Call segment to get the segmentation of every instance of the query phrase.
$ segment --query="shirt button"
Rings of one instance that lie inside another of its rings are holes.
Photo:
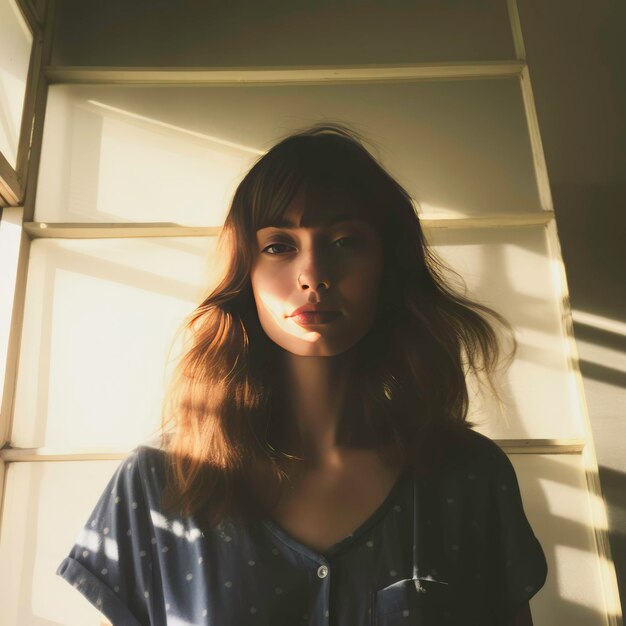
[[[317,574],[319,578],[324,578],[328,575],[329,569],[326,565],[322,565],[317,569]]]

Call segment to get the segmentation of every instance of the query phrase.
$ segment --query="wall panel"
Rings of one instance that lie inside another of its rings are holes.
[[[188,225],[220,226],[236,184],[254,161],[281,137],[296,129],[322,120],[348,123],[374,143],[374,151],[420,205],[425,215],[442,217],[535,211],[541,208],[519,80],[517,78],[367,84],[228,86],[157,86],[59,85],[50,87],[34,220],[46,222],[118,222],[167,221]]]
[[[441,61],[511,59],[514,55],[506,3],[501,0],[475,0],[470,4],[461,0],[423,0],[419,3],[402,0],[320,0],[316,2],[301,0],[267,0],[261,4],[252,0],[238,0],[234,3],[202,3],[185,0],[174,3],[149,0],[110,0],[105,3],[85,3],[78,0],[65,0],[59,4],[53,61],[55,65],[132,66],[172,66],[253,67],[257,66],[372,64]]]

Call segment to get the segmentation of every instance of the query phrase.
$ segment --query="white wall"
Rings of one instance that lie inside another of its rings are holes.
[[[562,0],[547,2],[539,0],[517,0],[549,176],[560,241],[566,268],[577,343],[599,466],[602,489],[608,510],[611,545],[619,582],[622,607],[626,605],[626,330],[625,322],[626,302],[624,236],[626,225],[624,202],[626,195],[626,85],[624,78],[626,4],[618,0]]]

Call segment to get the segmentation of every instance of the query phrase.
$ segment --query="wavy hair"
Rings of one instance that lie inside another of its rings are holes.
[[[287,479],[287,464],[303,461],[288,451],[288,443],[281,438],[285,418],[276,364],[282,350],[267,337],[260,324],[249,278],[256,251],[256,230],[273,224],[283,215],[296,192],[304,185],[306,202],[303,218],[316,223],[340,213],[355,215],[374,225],[383,243],[384,263],[375,322],[369,332],[352,348],[356,352],[348,388],[350,409],[337,425],[337,445],[367,448],[425,475],[435,470],[452,435],[465,432],[478,424],[468,420],[468,375],[487,384],[502,407],[502,401],[493,382],[502,351],[495,324],[506,330],[512,341],[509,363],[518,348],[509,322],[497,312],[453,288],[451,277],[462,278],[439,259],[425,239],[417,211],[408,193],[385,169],[354,130],[340,123],[321,123],[284,137],[256,161],[236,188],[217,246],[226,263],[222,278],[178,329],[186,335],[182,353],[165,394],[161,415],[162,447],[168,454],[169,468],[163,503],[166,510],[197,517],[200,525],[215,526],[227,517],[245,521],[268,513],[256,495],[258,487],[269,489],[270,482],[261,483],[259,467],[270,468],[271,482],[278,486],[275,504]]]

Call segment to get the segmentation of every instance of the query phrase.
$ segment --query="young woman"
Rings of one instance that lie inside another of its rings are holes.
[[[243,626],[446,624],[473,626],[532,624],[527,601],[543,586],[548,572],[544,553],[525,516],[515,472],[506,454],[467,420],[469,374],[486,381],[497,398],[492,379],[501,353],[493,321],[510,332],[510,326],[498,313],[456,292],[447,284],[446,269],[427,245],[416,210],[407,192],[387,173],[356,134],[340,124],[320,124],[284,138],[256,162],[237,187],[219,242],[228,262],[223,278],[186,321],[188,343],[164,402],[161,444],[139,446],[120,464],[58,574],[78,588],[115,626],[145,624]]]

